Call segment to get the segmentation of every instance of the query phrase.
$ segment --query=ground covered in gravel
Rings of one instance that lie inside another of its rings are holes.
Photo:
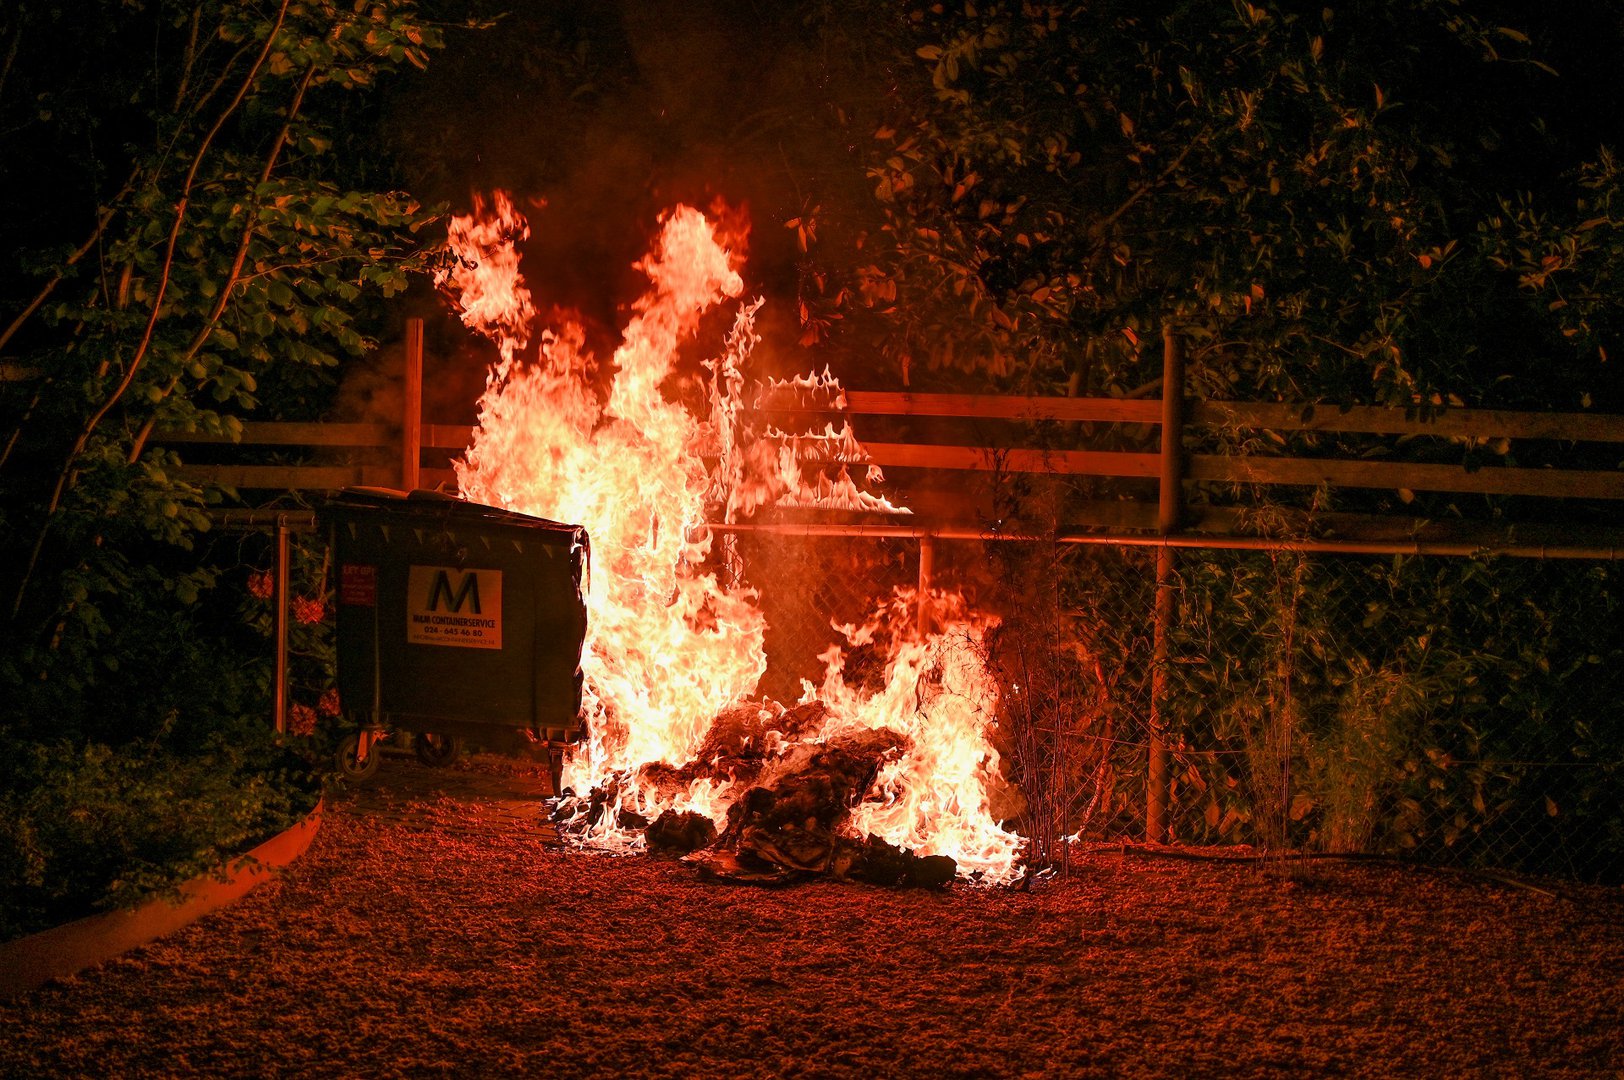
[[[1231,865],[1099,850],[1081,857],[1070,878],[1020,891],[906,892],[824,882],[771,891],[702,882],[678,864],[566,852],[547,846],[535,772],[486,760],[438,773],[392,758],[371,790],[334,799],[313,848],[284,877],[168,939],[0,1007],[0,1074],[11,1076],[931,1076],[1394,1075],[1616,1076],[1624,1057],[1624,897],[1619,890],[1567,889],[1555,897],[1459,875],[1377,864]]]

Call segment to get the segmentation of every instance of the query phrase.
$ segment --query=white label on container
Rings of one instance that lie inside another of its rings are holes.
[[[412,643],[465,648],[502,649],[502,572],[490,569],[468,569],[412,565],[409,569],[407,600],[407,642]]]

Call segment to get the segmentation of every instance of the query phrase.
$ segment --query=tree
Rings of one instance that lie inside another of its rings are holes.
[[[1414,404],[1461,402],[1582,407],[1619,396],[1605,353],[1620,324],[1614,281],[1624,248],[1613,212],[1620,176],[1607,148],[1617,124],[1579,121],[1584,94],[1604,87],[1594,62],[1619,44],[1619,20],[1597,4],[1508,25],[1456,0],[1367,0],[1312,9],[1279,3],[1027,3],[970,1],[881,10],[867,18],[868,37],[893,43],[893,91],[863,140],[874,202],[867,210],[790,223],[815,237],[803,275],[808,334],[849,346],[876,341],[905,379],[922,368],[1042,392],[1123,392],[1155,376],[1153,343],[1170,320],[1196,343],[1194,373],[1200,392],[1223,397]],[[1580,73],[1566,82],[1543,56],[1560,56]],[[829,4],[842,26],[868,6]]]
[[[148,445],[155,429],[176,428],[234,437],[266,391],[296,395],[326,371],[374,346],[357,314],[372,297],[394,295],[434,254],[416,235],[436,218],[405,193],[352,188],[348,180],[369,171],[332,152],[361,93],[399,68],[423,66],[442,34],[419,20],[412,0],[231,0],[100,2],[71,10],[24,3],[0,22],[1,189],[15,212],[0,228],[13,259],[1,269],[0,356],[16,380],[0,383],[0,545],[6,630],[0,676],[12,708],[56,708],[60,734],[88,717],[85,695],[124,660],[151,655],[153,629],[183,619],[217,574],[208,561],[188,554],[208,525],[205,507],[220,496],[178,479],[172,455]]]

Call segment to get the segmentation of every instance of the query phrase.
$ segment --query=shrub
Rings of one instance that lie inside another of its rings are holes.
[[[0,938],[9,938],[96,912],[137,903],[153,895],[174,895],[182,882],[223,865],[228,859],[285,828],[315,804],[309,769],[295,756],[267,745],[245,746],[218,740],[201,752],[183,757],[165,751],[65,743],[27,747],[12,762],[4,796],[0,796]]]

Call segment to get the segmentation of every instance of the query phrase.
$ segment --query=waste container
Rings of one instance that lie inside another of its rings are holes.
[[[463,738],[546,753],[556,793],[566,747],[580,738],[581,657],[586,625],[583,578],[589,563],[589,539],[584,528],[465,501],[435,492],[348,488],[330,500],[321,515],[329,531],[335,570],[337,676],[343,711],[358,727],[339,751],[340,770],[348,779],[366,779],[379,766],[375,743],[393,729],[419,733],[420,746],[445,747]]]

